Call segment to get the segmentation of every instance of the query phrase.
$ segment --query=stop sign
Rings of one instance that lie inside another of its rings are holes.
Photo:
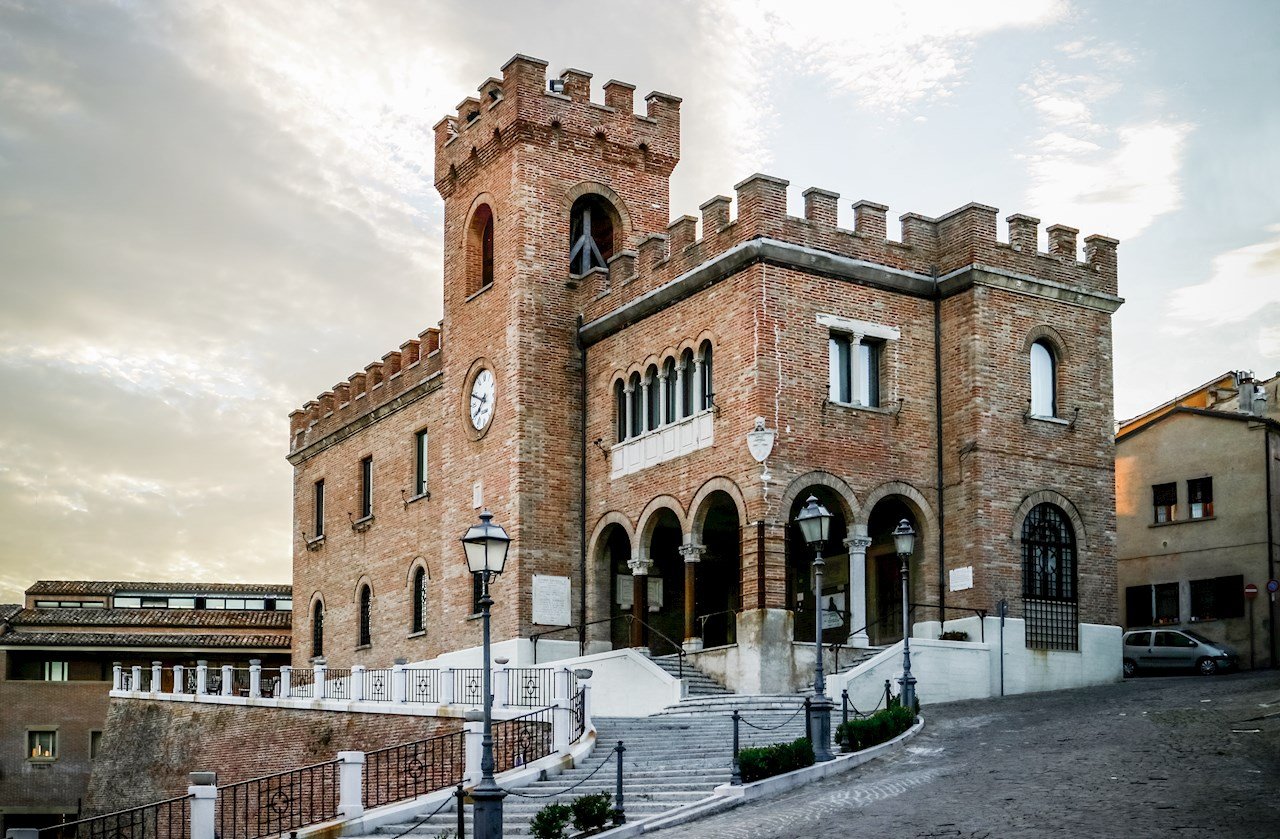
[[[1258,595],[1258,588],[1254,583],[1245,584],[1244,591],[1245,598],[1252,599]]]

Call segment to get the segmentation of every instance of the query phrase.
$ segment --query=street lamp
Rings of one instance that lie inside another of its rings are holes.
[[[910,633],[909,600],[908,587],[909,561],[914,549],[915,533],[908,519],[902,519],[893,532],[896,552],[901,562],[903,629],[903,675],[900,681],[902,704],[914,712],[915,704],[915,690],[916,680],[911,673],[909,639]]]
[[[815,606],[815,663],[814,696],[810,704],[810,729],[813,739],[814,758],[816,762],[830,761],[834,756],[830,749],[830,716],[833,703],[825,694],[825,680],[822,655],[822,634],[823,630],[822,587],[824,561],[821,554],[822,547],[829,537],[832,514],[811,495],[795,520],[806,543],[813,548],[815,555],[813,562]]]
[[[473,801],[474,835],[477,839],[501,839],[503,832],[503,800],[506,794],[495,782],[492,734],[492,707],[490,641],[490,608],[493,602],[489,594],[489,582],[492,576],[500,574],[504,567],[511,539],[501,526],[492,523],[492,514],[486,509],[480,513],[481,522],[470,527],[461,539],[469,568],[473,575],[478,575],[481,582],[481,596],[479,602],[482,612],[484,673],[483,678],[483,727],[481,764],[482,778],[472,794]]]

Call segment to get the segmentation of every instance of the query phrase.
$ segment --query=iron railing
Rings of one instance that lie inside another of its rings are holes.
[[[316,697],[315,682],[315,671],[310,669],[292,669],[290,673],[290,697],[297,698],[312,698]]]
[[[706,628],[708,620],[715,619],[723,619],[725,623],[725,644],[731,644],[736,643],[736,617],[738,613],[738,609],[728,609],[697,616],[696,619],[699,623],[699,636],[706,645],[707,632]]]
[[[507,668],[508,678],[508,694],[506,698],[507,705],[511,707],[543,707],[552,703],[555,697],[555,689],[556,669],[548,667],[528,667],[526,668]],[[569,671],[569,697],[577,691],[577,677],[573,671]]]
[[[392,701],[392,669],[369,669],[362,672],[362,696],[366,701],[388,702]],[[405,671],[407,680],[411,671]]]
[[[631,613],[588,621],[584,624],[564,626],[538,632],[529,636],[533,649],[533,663],[537,665],[537,642],[542,637],[572,630],[581,632],[585,637],[585,627],[619,621],[626,621],[629,628],[637,623],[651,634],[648,640],[649,648],[656,652],[655,637],[668,645],[678,660],[678,678],[682,678],[687,654],[682,644],[678,643],[642,619],[638,619]],[[585,655],[585,649],[580,646],[580,652]]]
[[[554,749],[553,722],[554,707],[545,707],[509,720],[494,721],[492,728],[495,772],[501,773],[526,764],[552,753]]]
[[[409,703],[416,703],[432,704],[440,702],[440,671],[436,669],[428,669],[417,668],[404,670],[406,685],[406,698]]]
[[[351,689],[352,673],[351,669],[331,668],[326,670],[326,678],[323,696],[328,699],[351,700]]]
[[[1075,651],[1079,649],[1078,614],[1078,604],[1074,601],[1024,597],[1024,608],[1026,647],[1035,649]]]
[[[43,839],[139,839],[186,839],[189,834],[190,804],[191,797],[187,795],[111,813],[40,829],[37,835]]]
[[[363,797],[364,807],[370,808],[409,799],[460,783],[465,773],[465,733],[460,731],[368,752],[364,768]]]
[[[335,760],[218,787],[215,835],[229,839],[257,839],[276,835],[335,818],[339,802],[339,761]]]
[[[132,683],[132,673],[126,670],[121,672],[121,690],[126,691],[133,690]]]
[[[570,742],[575,742],[584,735],[586,717],[585,698],[586,690],[584,688],[576,690],[571,703],[572,727],[570,734]]]
[[[458,704],[468,704],[481,705],[484,693],[483,688],[484,668],[453,668],[454,688],[454,701]]]

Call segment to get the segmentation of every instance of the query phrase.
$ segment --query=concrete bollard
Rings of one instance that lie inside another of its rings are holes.
[[[142,689],[142,677],[141,675],[142,669],[140,665],[133,665],[131,668],[131,678],[130,689],[131,691],[140,692]]]
[[[196,671],[197,675],[196,682],[196,688],[195,695],[200,696],[207,695],[208,681],[208,664],[206,660],[198,660]]]
[[[152,661],[151,672],[150,692],[154,694],[162,692],[162,682],[163,666],[160,661]]]
[[[221,695],[230,697],[233,693],[234,679],[234,669],[232,665],[226,664],[221,666]]]
[[[439,670],[439,703],[445,705],[451,705],[455,704],[455,682],[453,669],[445,667]]]
[[[406,671],[407,659],[402,658],[398,658],[394,660],[392,671],[392,701],[395,703],[406,703],[408,699],[407,675]]]
[[[495,667],[493,673],[493,708],[507,708],[510,694],[510,672],[507,668],[505,660],[495,660]]]
[[[117,691],[122,690],[123,674],[123,668],[121,662],[113,662],[113,685],[112,690]]]
[[[567,700],[570,696],[570,691],[569,687],[570,683],[570,672],[567,668],[562,667],[555,670],[554,677],[553,700]]]
[[[252,698],[261,698],[261,676],[262,668],[260,659],[250,659],[249,678],[249,696]]]
[[[292,687],[291,683],[292,667],[289,665],[282,665],[280,669],[280,679],[278,695],[282,699],[287,699],[291,697],[291,691]]]
[[[322,699],[327,698],[327,660],[322,658],[317,658],[314,663],[313,672],[314,670],[313,696],[317,699]]]
[[[350,689],[349,694],[352,701],[355,702],[363,701],[365,697],[364,694],[365,681],[364,676],[366,668],[362,665],[356,664],[351,667],[350,678]]]
[[[178,664],[173,666],[173,684],[172,693],[176,695],[181,695],[185,693],[185,683],[184,679],[185,673],[184,665]]]
[[[338,751],[337,756],[339,763],[339,801],[337,811],[338,816],[345,819],[360,818],[364,813],[362,800],[363,788],[363,772],[365,761],[365,753],[360,751]]]
[[[483,749],[483,721],[468,721],[464,723],[465,741],[465,753],[464,776],[468,785],[478,784],[482,778],[481,764]]]

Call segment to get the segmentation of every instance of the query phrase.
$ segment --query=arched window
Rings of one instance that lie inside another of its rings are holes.
[[[358,646],[367,646],[371,644],[371,587],[366,584],[361,587],[359,594],[359,613]]]
[[[1075,600],[1076,564],[1075,536],[1070,520],[1060,507],[1046,502],[1033,507],[1023,522],[1022,533],[1022,546],[1024,577],[1024,596],[1065,600]]]
[[[646,429],[650,431],[657,429],[660,423],[660,385],[658,377],[658,369],[655,365],[651,365],[646,372],[645,390],[646,396]]]
[[[324,656],[324,607],[322,601],[316,600],[313,606],[312,615],[311,640],[311,654],[313,658]]]
[[[488,204],[482,204],[475,210],[468,229],[467,254],[467,290],[469,295],[491,285],[494,278],[494,215]]]
[[[667,424],[673,423],[676,419],[676,401],[677,397],[676,384],[677,378],[674,358],[667,358],[663,365],[664,377],[662,384],[665,398],[665,411],[661,421]]]
[[[693,354],[691,350],[685,350],[681,357],[680,367],[681,389],[681,417],[691,416],[694,411],[693,399],[694,387],[694,375]]]
[[[642,432],[642,425],[643,417],[640,409],[640,402],[642,398],[642,387],[639,373],[633,373],[629,381],[630,419],[630,436],[639,436]]]
[[[626,388],[622,380],[618,379],[615,384],[616,436],[617,441],[621,442],[627,439],[628,434],[626,410],[627,406]]]
[[[701,348],[702,404],[698,406],[700,410],[710,408],[714,403],[714,396],[712,366],[712,344],[708,341],[703,343]]]
[[[607,268],[607,262],[614,254],[614,214],[612,209],[602,197],[594,194],[587,194],[576,200],[571,209],[570,228],[570,273],[579,275],[585,274],[594,268]]]
[[[411,632],[424,632],[425,625],[427,589],[425,568],[419,567],[414,571],[411,597],[412,601]]]
[[[1056,385],[1056,360],[1052,349],[1046,341],[1040,339],[1031,345],[1030,351],[1031,407],[1030,411],[1032,415],[1053,417],[1057,416]]]

